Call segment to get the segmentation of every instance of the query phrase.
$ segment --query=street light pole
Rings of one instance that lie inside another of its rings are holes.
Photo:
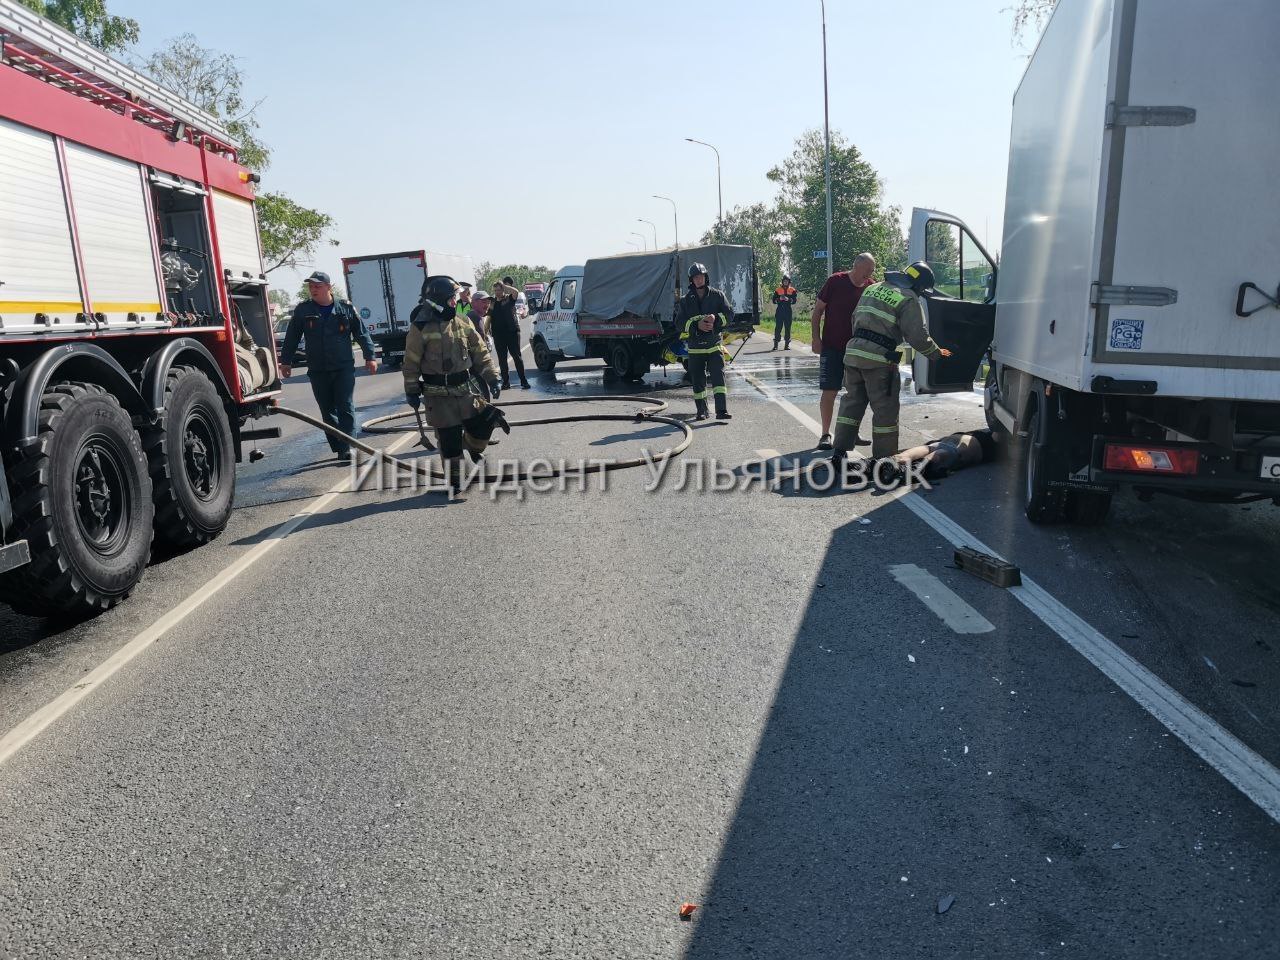
[[[659,245],[656,225],[654,223],[643,218],[637,218],[637,222],[645,223],[651,227],[653,231],[655,250],[659,249]]]
[[[675,201],[668,197],[660,195],[651,195],[657,199],[661,199],[671,203],[673,210],[675,245],[677,251],[679,247],[678,232],[678,212]]]
[[[834,274],[834,257],[832,233],[832,201],[830,133],[829,124],[829,105],[827,67],[827,50],[825,8],[825,0],[821,0],[822,20],[824,111],[825,161],[826,240],[826,252],[828,264],[828,275]]]
[[[719,214],[717,222],[718,229],[723,221],[722,183],[721,178],[721,172],[720,155],[718,149],[713,145],[700,140],[689,138],[685,138],[687,142],[708,146],[715,152],[716,159],[717,173],[718,206]]]
[[[642,251],[647,251],[647,238],[640,232],[633,231],[629,233],[631,236],[640,237],[642,246]]]

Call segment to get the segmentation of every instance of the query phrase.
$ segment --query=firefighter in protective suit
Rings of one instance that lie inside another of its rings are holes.
[[[429,279],[407,335],[403,369],[406,400],[416,412],[422,406],[427,422],[435,429],[445,475],[450,486],[457,491],[461,480],[461,458],[465,450],[475,462],[480,459],[495,428],[509,429],[499,409],[472,392],[470,381],[473,375],[488,384],[494,400],[500,395],[499,374],[487,346],[473,324],[456,313],[456,284],[446,276]]]
[[[680,319],[681,339],[687,339],[688,369],[693,386],[697,421],[709,419],[707,400],[707,381],[709,376],[718,420],[730,420],[732,415],[727,412],[727,390],[724,374],[724,346],[721,333],[733,320],[733,313],[722,291],[710,287],[707,268],[702,263],[693,263],[689,270],[690,287],[680,303]]]
[[[872,459],[876,461],[888,459],[898,452],[900,399],[899,346],[904,340],[923,355],[951,356],[951,350],[942,348],[929,336],[920,302],[921,293],[932,289],[935,280],[933,272],[926,262],[918,261],[901,273],[889,272],[884,280],[871,285],[863,292],[853,317],[853,333],[845,352],[843,392],[836,422],[833,460],[842,461],[856,442],[860,423],[869,404],[872,411]]]

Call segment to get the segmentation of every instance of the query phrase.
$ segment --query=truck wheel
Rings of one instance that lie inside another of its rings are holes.
[[[550,352],[544,340],[538,339],[533,342],[532,349],[535,365],[539,371],[546,373],[552,372],[556,365],[556,359],[552,357]]]
[[[150,556],[154,510],[151,484],[141,443],[129,417],[116,398],[96,384],[69,382],[50,386],[41,399],[37,442],[11,455],[8,471],[14,495],[15,536],[28,540],[32,562],[0,578],[0,597],[22,613],[45,616],[86,616],[109,608],[128,596],[142,576]]]
[[[235,467],[232,435],[223,403],[212,382],[198,369],[180,365],[169,372],[165,387],[164,410],[159,423],[146,432],[144,444],[149,461],[155,507],[155,532],[158,540],[175,547],[191,547],[209,542],[224,530],[231,516],[235,487]]]
[[[1057,522],[1061,517],[1061,497],[1049,487],[1045,462],[1046,458],[1041,436],[1042,426],[1041,404],[1037,403],[1033,409],[1028,425],[1028,435],[1024,443],[1023,467],[1024,479],[1024,508],[1027,518],[1036,524],[1047,524]]]
[[[625,379],[633,376],[632,371],[634,361],[630,345],[626,343],[618,343],[612,347],[609,357],[610,367],[617,376]]]
[[[984,387],[984,416],[988,428],[994,435],[1005,436],[1006,432],[1002,423],[996,418],[993,408],[995,396],[998,391],[998,385],[994,363],[992,363],[989,368]]]

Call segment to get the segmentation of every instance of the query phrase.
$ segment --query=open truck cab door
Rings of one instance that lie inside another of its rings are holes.
[[[980,365],[993,340],[995,325],[995,289],[997,269],[994,260],[976,239],[963,221],[951,215],[931,210],[915,208],[912,215],[908,261],[927,261],[935,275],[935,291],[924,298],[928,328],[933,339],[954,353],[950,358],[914,356],[913,375],[919,393],[967,392],[972,390]]]

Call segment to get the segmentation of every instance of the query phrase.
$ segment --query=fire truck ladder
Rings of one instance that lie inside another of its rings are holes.
[[[167,133],[174,140],[184,140],[233,155],[237,143],[221,120],[80,39],[13,0],[0,0],[0,62]]]

